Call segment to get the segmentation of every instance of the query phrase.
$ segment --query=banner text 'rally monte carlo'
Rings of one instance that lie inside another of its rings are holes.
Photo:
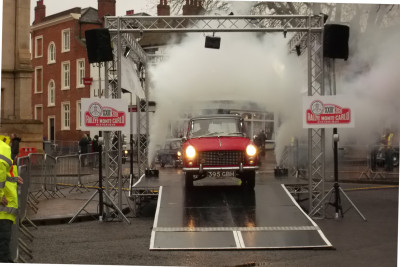
[[[82,106],[81,111],[82,125],[81,129],[84,130],[114,131],[122,131],[126,129],[129,124],[128,113],[128,106],[123,100],[119,99],[86,99],[81,99]]]
[[[320,96],[304,97],[303,102],[303,128],[354,128],[354,110],[351,106],[351,103],[345,97],[338,95],[334,96]]]

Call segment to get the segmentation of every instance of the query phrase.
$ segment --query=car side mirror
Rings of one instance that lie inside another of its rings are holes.
[[[181,142],[182,140],[182,143],[187,141],[187,138],[186,137],[182,137]]]

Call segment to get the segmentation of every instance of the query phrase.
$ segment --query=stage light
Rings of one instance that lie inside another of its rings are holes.
[[[220,47],[221,38],[220,37],[210,36],[206,36],[205,43],[205,48],[219,49]]]
[[[300,56],[301,54],[301,46],[300,45],[296,45],[295,47],[297,55]]]

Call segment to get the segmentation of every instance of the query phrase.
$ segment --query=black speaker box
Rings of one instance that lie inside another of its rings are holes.
[[[205,48],[209,48],[218,49],[220,48],[220,44],[221,38],[219,37],[206,36],[205,44]]]
[[[349,52],[348,44],[349,38],[349,27],[345,25],[333,24],[326,24],[324,27],[324,36],[323,41],[324,57],[342,59],[347,60]]]
[[[86,45],[89,63],[96,63],[108,61],[113,61],[113,55],[112,51],[110,34],[108,29],[100,28],[102,29],[94,29],[85,31]]]

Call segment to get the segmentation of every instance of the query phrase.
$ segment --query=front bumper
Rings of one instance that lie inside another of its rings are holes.
[[[256,166],[242,166],[244,165],[236,166],[217,167],[203,167],[201,164],[200,167],[183,167],[182,170],[184,171],[197,172],[201,173],[204,171],[219,171],[236,170],[243,171],[256,170],[260,167]]]

